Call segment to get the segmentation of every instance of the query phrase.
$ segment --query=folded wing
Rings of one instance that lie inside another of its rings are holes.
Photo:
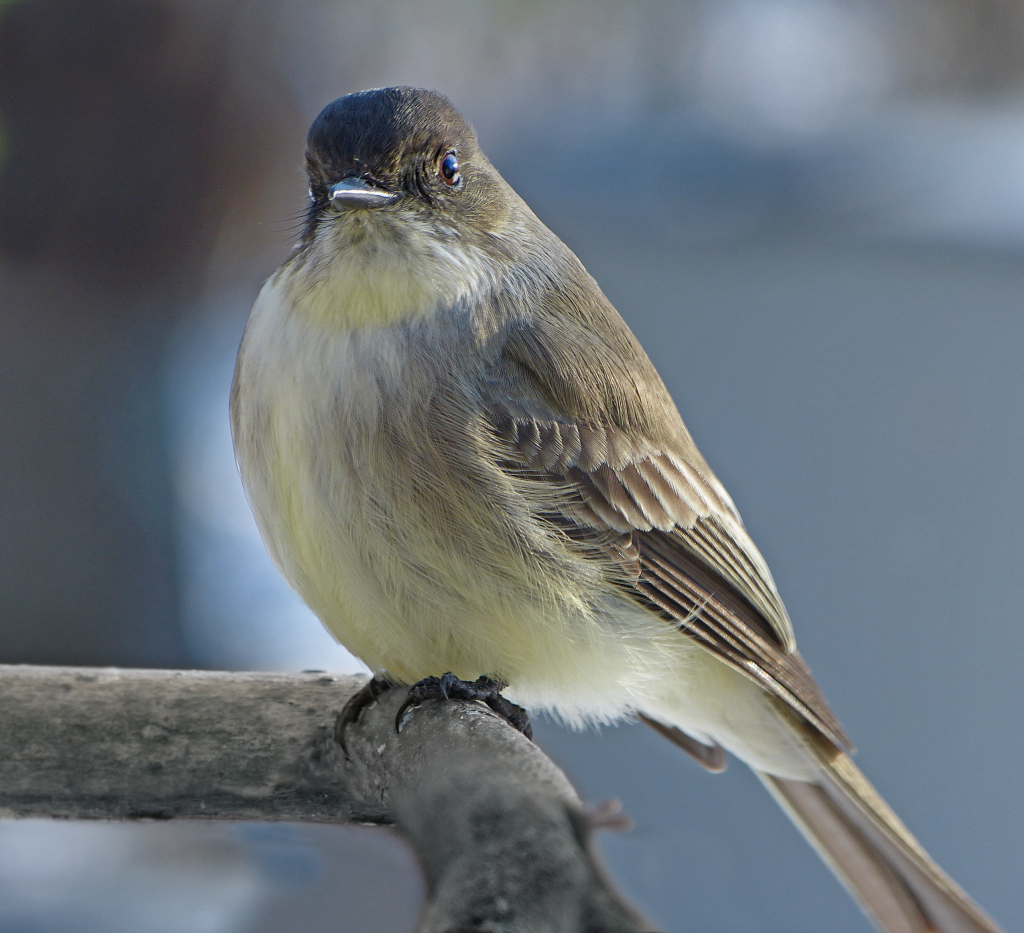
[[[716,479],[674,452],[663,450],[612,425],[579,422],[556,416],[540,402],[492,398],[488,411],[491,426],[507,450],[505,468],[565,492],[550,520],[576,540],[612,541],[631,586],[632,595],[672,620],[680,630],[783,701],[838,746],[849,750],[850,743],[795,647],[791,625],[768,568],[743,526],[730,499]]]

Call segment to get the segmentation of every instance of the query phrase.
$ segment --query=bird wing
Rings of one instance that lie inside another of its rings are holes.
[[[606,542],[626,573],[631,595],[672,620],[680,631],[784,701],[838,746],[848,749],[852,746],[795,647],[790,621],[764,560],[748,535],[729,496],[698,455],[689,459],[612,424],[568,418],[537,398],[510,398],[507,391],[491,395],[486,404],[487,418],[503,449],[503,468],[545,484],[546,501],[556,489],[555,510],[545,516],[576,541]]]

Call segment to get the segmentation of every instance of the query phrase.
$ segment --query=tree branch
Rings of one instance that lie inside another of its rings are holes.
[[[333,737],[338,713],[365,682],[365,678],[313,673],[289,674],[199,672],[0,666],[0,817],[46,816],[85,819],[179,818],[394,823],[415,849],[428,882],[428,901],[419,925],[423,933],[542,931],[638,931],[651,929],[613,890],[592,854],[587,823],[578,797],[564,775],[540,749],[477,702],[428,702],[405,713],[400,734],[394,720],[407,691],[401,687],[386,692],[345,730],[347,757]]]

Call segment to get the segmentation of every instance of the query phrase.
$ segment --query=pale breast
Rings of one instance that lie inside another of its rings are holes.
[[[330,330],[285,312],[279,288],[270,283],[257,302],[240,351],[232,407],[236,453],[246,490],[266,545],[283,575],[341,642],[374,669],[409,682],[450,670],[469,680],[485,673],[506,679],[521,698],[559,709],[568,719],[612,719],[631,706],[697,650],[654,616],[612,591],[595,566],[567,550],[563,537],[531,516],[515,486],[488,455],[481,419],[474,416],[472,399],[459,396],[459,381],[444,382],[445,363],[422,353],[406,328]]]
[[[380,652],[372,633],[387,606],[376,577],[366,565],[365,552],[373,549],[367,526],[365,478],[375,433],[381,424],[382,388],[400,367],[400,348],[390,345],[385,331],[377,340],[345,330],[327,330],[315,322],[289,313],[280,282],[270,281],[264,289],[253,310],[239,354],[232,403],[233,437],[243,484],[268,551],[283,575],[332,631],[355,653],[367,660]]]

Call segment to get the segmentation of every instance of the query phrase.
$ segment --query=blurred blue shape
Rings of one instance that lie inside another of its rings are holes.
[[[137,825],[29,821],[0,823],[0,931],[7,933],[176,933],[234,933],[248,927],[265,896],[266,880],[242,847],[214,827],[183,824]]]

